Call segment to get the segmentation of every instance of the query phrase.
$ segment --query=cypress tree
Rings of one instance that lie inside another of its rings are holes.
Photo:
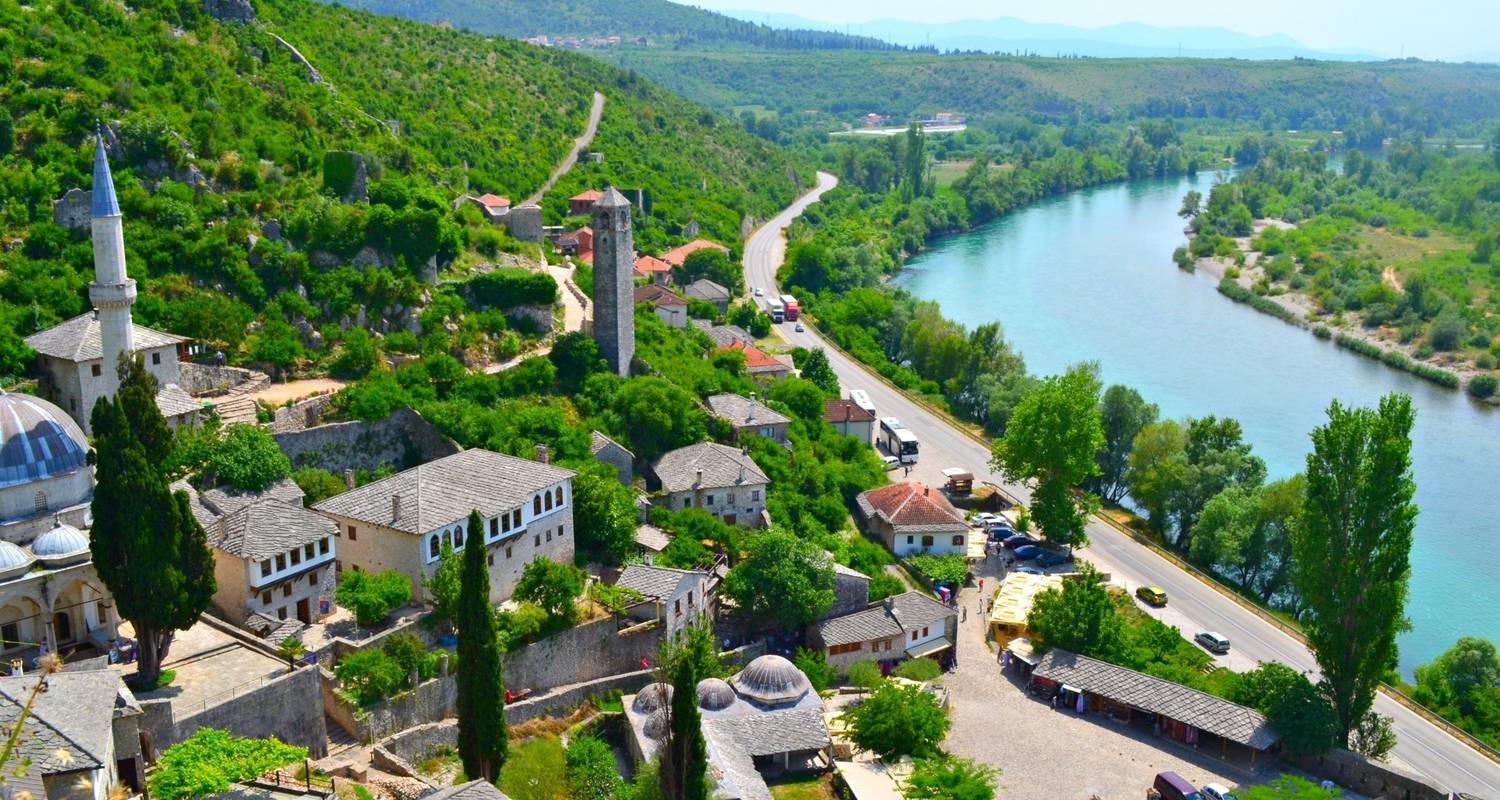
[[[155,382],[138,363],[121,371],[126,380],[116,397],[99,399],[90,415],[96,450],[96,485],[92,505],[91,556],[97,573],[112,595],[121,614],[135,629],[139,645],[138,686],[155,688],[176,631],[190,628],[208,605],[216,588],[212,554],[203,529],[191,512],[186,492],[172,493],[159,465],[170,448],[170,430],[162,439],[156,425],[166,429],[151,393],[149,407],[140,406],[139,395],[150,389]]]
[[[457,717],[458,721],[458,748],[465,772],[470,778],[480,778],[494,784],[507,757],[508,734],[504,713],[504,693],[501,657],[494,614],[489,598],[489,575],[482,520],[477,510],[469,517],[456,622],[458,629]]]
[[[697,702],[698,667],[693,658],[680,658],[674,668],[669,737],[663,750],[660,777],[662,793],[669,800],[708,800],[709,794],[706,749]]]

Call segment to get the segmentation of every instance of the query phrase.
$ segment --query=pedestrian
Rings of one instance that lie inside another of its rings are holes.
[[[978,586],[981,592],[983,592],[985,581],[982,577],[979,581]]]
[[[966,622],[967,614],[967,607],[962,608],[961,620]]]

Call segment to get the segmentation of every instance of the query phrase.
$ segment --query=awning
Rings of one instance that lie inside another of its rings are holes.
[[[920,644],[907,650],[907,655],[914,658],[928,656],[943,651],[952,647],[952,642],[945,637],[941,637],[936,639],[926,642]]]
[[[1006,647],[1012,655],[1030,666],[1035,666],[1037,662],[1033,647],[1029,639],[1023,637],[1019,637],[1011,640]]]

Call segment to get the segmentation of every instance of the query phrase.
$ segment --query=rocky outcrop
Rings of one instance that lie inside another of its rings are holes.
[[[249,0],[202,0],[202,8],[205,14],[221,21],[244,23],[254,22],[256,13]]]
[[[53,209],[54,223],[73,231],[88,230],[90,226],[92,192],[75,187],[67,191],[60,199],[53,201]]]

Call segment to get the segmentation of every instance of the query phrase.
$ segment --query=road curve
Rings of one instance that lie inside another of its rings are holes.
[[[1170,596],[1170,604],[1159,616],[1186,631],[1215,630],[1233,641],[1233,653],[1224,663],[1237,669],[1250,669],[1259,661],[1278,661],[1315,675],[1317,663],[1301,642],[1101,520],[1092,519],[1087,529],[1091,545],[1081,553],[1129,589],[1145,583],[1160,585]],[[872,371],[832,347],[825,347],[831,365],[844,388],[864,388],[882,416],[896,416],[919,436],[922,458],[912,477],[940,484],[940,469],[958,465],[973,472],[976,479],[997,485],[1025,501],[1030,491],[1009,482],[989,468],[989,452],[986,446],[902,394]],[[1375,710],[1392,717],[1398,743],[1393,760],[1420,773],[1448,791],[1462,791],[1488,798],[1500,798],[1500,765],[1387,696],[1377,696]],[[784,228],[809,205],[838,184],[834,176],[819,171],[816,186],[750,236],[743,251],[747,287],[762,287],[768,296],[777,294],[775,275],[785,256]],[[810,323],[799,333],[791,322],[777,325],[779,336],[798,347],[821,347],[825,344]]]

